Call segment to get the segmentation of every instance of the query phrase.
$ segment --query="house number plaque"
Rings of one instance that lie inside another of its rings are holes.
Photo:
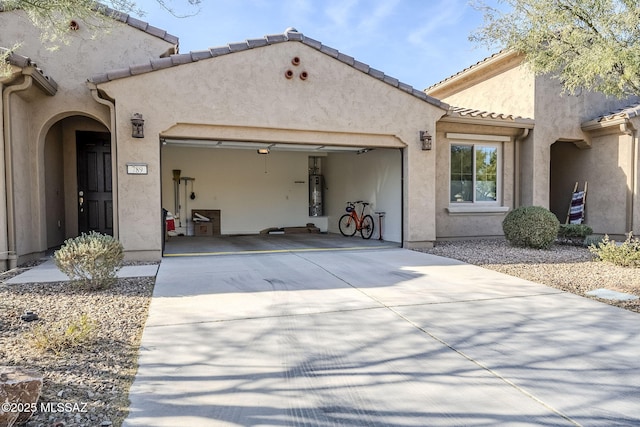
[[[144,163],[127,163],[127,174],[132,175],[144,175],[148,174],[148,164]]]

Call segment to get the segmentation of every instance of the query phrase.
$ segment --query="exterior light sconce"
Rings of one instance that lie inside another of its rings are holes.
[[[132,137],[135,138],[144,138],[144,122],[142,114],[138,113],[134,113],[131,119],[132,127]]]
[[[260,154],[269,154],[270,152],[269,148],[259,148],[258,150],[257,148],[257,153]]]
[[[429,131],[420,131],[419,133],[419,137],[422,145],[421,148],[423,151],[427,151],[432,149],[432,136],[427,132]]]

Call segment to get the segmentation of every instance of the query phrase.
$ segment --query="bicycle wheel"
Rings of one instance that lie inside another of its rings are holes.
[[[348,237],[353,236],[356,232],[356,223],[350,214],[344,214],[339,221],[339,229],[342,235]]]
[[[361,234],[363,239],[370,239],[373,233],[374,229],[374,221],[371,215],[365,215],[361,223]]]

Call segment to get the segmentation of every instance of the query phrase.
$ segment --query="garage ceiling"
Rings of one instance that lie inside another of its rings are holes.
[[[250,149],[266,149],[279,151],[330,152],[356,152],[376,148],[403,148],[407,146],[398,136],[391,134],[318,130],[310,130],[286,128],[275,128],[248,126],[190,123],[178,122],[159,134],[162,144],[187,147]]]
[[[370,148],[353,146],[340,146],[286,143],[271,143],[243,141],[226,141],[210,140],[188,139],[181,139],[161,138],[162,145],[198,148],[214,148],[237,149],[267,149],[275,151],[293,151],[316,152],[349,152],[362,153],[370,150]]]

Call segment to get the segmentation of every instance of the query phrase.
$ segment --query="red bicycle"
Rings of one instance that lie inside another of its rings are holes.
[[[372,216],[364,214],[366,208],[370,203],[359,201],[354,202],[347,202],[347,206],[346,208],[347,214],[344,214],[339,220],[339,229],[342,235],[352,237],[359,230],[363,239],[370,239],[374,230],[374,221]],[[356,209],[356,204],[362,204],[362,210],[359,216]]]

